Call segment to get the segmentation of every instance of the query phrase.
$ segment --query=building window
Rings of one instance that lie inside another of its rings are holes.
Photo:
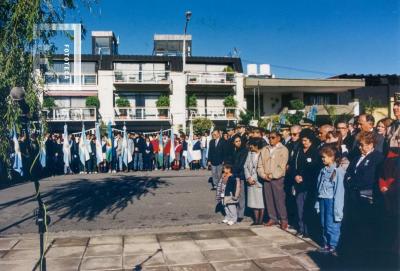
[[[305,105],[316,105],[333,104],[337,104],[337,94],[333,93],[304,93],[304,101]]]

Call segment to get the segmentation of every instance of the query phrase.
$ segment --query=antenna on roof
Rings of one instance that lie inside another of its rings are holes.
[[[234,46],[233,51],[232,57],[240,57],[240,51],[235,47]]]

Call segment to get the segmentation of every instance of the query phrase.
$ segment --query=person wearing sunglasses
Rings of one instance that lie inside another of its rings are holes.
[[[285,230],[288,228],[288,221],[285,201],[284,180],[288,159],[288,150],[281,142],[281,135],[277,132],[274,131],[270,133],[269,138],[270,145],[263,148],[261,152],[257,168],[257,172],[264,182],[264,194],[266,202],[268,215],[270,219],[264,226],[272,226],[276,224],[280,221],[281,228]]]

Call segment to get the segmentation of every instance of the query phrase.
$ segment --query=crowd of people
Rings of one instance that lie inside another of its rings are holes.
[[[277,130],[267,131],[257,127],[238,126],[224,131],[214,129],[211,134],[207,133],[190,136],[183,134],[170,136],[166,133],[144,134],[113,132],[111,138],[106,133],[99,141],[92,133],[72,135],[65,138],[60,134],[46,134],[43,147],[33,134],[29,141],[24,134],[17,139],[22,159],[21,176],[28,176],[35,169],[43,175],[111,173],[134,171],[169,170],[211,170],[212,176],[209,181],[216,192],[217,209],[224,214],[223,223],[230,225],[240,222],[246,214],[253,218],[253,225],[263,225],[267,227],[278,225],[283,229],[295,228],[299,237],[321,236],[322,252],[335,255],[339,244],[354,243],[361,246],[369,239],[370,230],[381,233],[379,239],[394,247],[398,247],[398,204],[400,169],[400,102],[395,102],[393,111],[396,119],[385,118],[376,123],[373,115],[365,114],[355,117],[350,121],[337,121],[335,126],[328,124],[317,127],[310,121],[304,120],[299,124],[290,126],[282,125]],[[41,151],[41,147],[45,149],[45,160],[42,155],[40,166],[29,167]],[[68,152],[67,162],[65,157]]]
[[[320,240],[322,244],[321,252],[337,256],[338,246],[345,250],[347,245],[370,247],[376,240],[393,251],[398,249],[398,241],[400,161],[400,102],[395,102],[394,107],[395,120],[388,118],[380,120],[375,124],[373,115],[365,114],[355,117],[350,121],[338,121],[335,126],[326,124],[317,128],[306,121],[303,125],[283,126],[277,131],[266,132],[258,128],[248,129],[240,127],[226,134],[214,129],[209,146],[208,161],[212,171],[212,186],[216,191],[217,209],[224,214],[223,223],[230,225],[240,222],[243,218],[246,210],[250,210],[254,225],[262,224],[267,227],[278,225],[285,230],[291,227],[296,230],[299,237],[313,237]]]

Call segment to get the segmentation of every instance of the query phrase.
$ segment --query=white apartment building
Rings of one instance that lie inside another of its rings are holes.
[[[92,55],[82,55],[81,76],[81,86],[74,85],[74,75],[65,80],[63,69],[64,64],[62,55],[54,55],[52,71],[45,74],[45,97],[51,97],[55,100],[56,106],[47,112],[47,120],[51,129],[59,131],[66,122],[74,130],[79,130],[83,122],[85,127],[92,128],[96,121],[110,122],[117,127],[127,126],[128,130],[145,131],[154,131],[169,128],[173,125],[177,129],[185,129],[189,119],[199,117],[207,117],[214,121],[216,125],[223,126],[230,122],[237,122],[239,115],[239,111],[245,109],[244,92],[244,76],[240,58],[222,57],[199,57],[191,56],[191,35],[186,35],[186,64],[183,72],[182,49],[182,36],[176,35],[155,35],[154,55],[119,55],[115,36],[112,32],[102,31],[93,31],[92,36]],[[86,107],[85,102],[88,96],[97,96],[100,102],[100,106],[98,110]],[[234,96],[237,102],[236,108],[224,107],[224,98],[230,95]],[[197,108],[187,108],[186,99],[188,95],[195,95],[197,99]],[[156,102],[160,96],[169,96],[170,106],[162,107],[157,107]],[[117,101],[121,98],[130,101],[128,106],[119,107]]]
[[[349,101],[338,98],[349,91],[365,86],[364,81],[359,79],[282,79],[271,76],[268,65],[261,66],[260,72],[254,71],[254,65],[248,68],[250,74],[244,75],[241,59],[237,57],[192,56],[192,38],[189,34],[185,38],[186,49],[183,50],[183,35],[155,35],[153,55],[118,55],[118,42],[112,31],[92,31],[92,54],[82,55],[81,75],[74,74],[73,65],[70,65],[70,76],[66,77],[64,71],[65,64],[63,55],[55,55],[52,66],[44,73],[45,83],[45,97],[53,97],[57,106],[47,110],[47,120],[51,131],[62,131],[64,123],[68,124],[71,131],[80,131],[83,122],[86,128],[93,128],[96,121],[102,121],[106,124],[110,122],[117,128],[121,128],[125,125],[129,131],[153,131],[170,128],[172,124],[176,130],[185,129],[191,119],[198,117],[206,117],[212,120],[217,127],[224,127],[238,121],[240,112],[248,109],[261,117],[267,115],[279,113],[286,106],[290,99],[301,98],[308,104],[343,104]],[[100,102],[100,109],[86,106],[86,97],[97,96]],[[233,95],[238,105],[233,108],[224,106],[224,100],[228,95]],[[157,107],[157,101],[160,96],[169,96],[169,106]],[[197,107],[187,107],[186,98],[194,94],[197,99]],[[118,107],[120,98],[130,103]],[[78,75],[81,79],[81,86],[74,83]],[[185,65],[183,65],[183,51],[185,51]]]

